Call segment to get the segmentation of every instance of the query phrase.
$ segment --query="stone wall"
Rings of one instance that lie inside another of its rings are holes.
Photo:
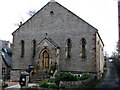
[[[15,81],[13,80],[18,81],[19,81],[20,77],[20,70],[11,70],[11,80]]]
[[[62,88],[93,88],[94,84],[95,86],[96,80],[95,76],[92,76],[92,77],[86,80],[82,81],[60,81],[59,87]]]
[[[99,38],[99,34],[96,33],[96,70],[98,73],[98,79],[101,78],[104,71],[104,68],[103,70],[105,62],[104,59],[104,48],[103,50],[104,46],[104,45],[100,37]]]

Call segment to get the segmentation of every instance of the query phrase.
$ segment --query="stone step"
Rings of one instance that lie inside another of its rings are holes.
[[[31,82],[37,82],[47,78],[49,78],[49,74],[47,74],[44,72],[37,72],[35,75],[31,76]]]

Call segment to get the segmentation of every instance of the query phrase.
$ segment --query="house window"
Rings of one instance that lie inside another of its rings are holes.
[[[81,51],[80,54],[82,58],[86,58],[86,42],[85,38],[82,38],[81,41],[81,48],[80,46]]]
[[[66,51],[65,49],[66,54],[66,58],[71,58],[71,49],[72,45],[71,40],[69,37],[66,41]]]
[[[24,40],[21,40],[21,57],[24,57]]]
[[[32,57],[34,58],[36,53],[36,40],[33,40],[32,44],[33,42],[33,53]]]
[[[2,76],[5,76],[5,71],[6,71],[4,66],[3,68],[2,66]]]

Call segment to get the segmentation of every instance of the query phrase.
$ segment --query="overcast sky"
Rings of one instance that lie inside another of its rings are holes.
[[[117,0],[55,0],[59,3],[70,10],[84,20],[89,23],[96,28],[97,28],[101,37],[102,38],[105,45],[104,51],[107,51],[109,55],[114,51],[115,51],[115,47],[118,40],[118,15]],[[27,14],[28,11],[31,10],[38,10],[50,1],[51,0],[0,0],[0,39],[3,40],[10,40],[8,41],[12,42],[12,37],[11,33],[17,29],[18,27],[17,25],[20,21],[25,22],[29,17]]]

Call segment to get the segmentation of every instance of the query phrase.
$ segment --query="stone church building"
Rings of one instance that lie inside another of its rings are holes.
[[[13,59],[13,64],[12,68],[15,70],[11,72],[12,79],[19,79],[20,70],[21,71],[27,69],[30,65],[37,66],[37,72],[41,77],[41,73],[46,73],[51,72],[51,67],[54,63],[57,71],[69,71],[75,74],[79,74],[83,72],[88,72],[96,74],[98,78],[101,77],[102,73],[103,73],[104,59],[103,49],[104,45],[102,39],[101,39],[97,29],[64,7],[57,2],[55,1],[50,1],[42,8],[35,14],[29,19],[26,22],[19,26],[19,28],[12,33],[13,37],[13,46],[12,51],[13,49],[13,54],[12,61]]]

